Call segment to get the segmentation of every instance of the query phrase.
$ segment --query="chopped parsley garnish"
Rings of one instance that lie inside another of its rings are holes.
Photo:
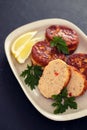
[[[26,85],[30,86],[31,90],[35,89],[35,86],[38,85],[38,82],[42,74],[42,72],[43,72],[41,67],[39,66],[31,66],[27,65],[27,69],[22,72],[20,76],[22,76],[24,79],[24,81]]]
[[[65,88],[64,88],[61,93],[57,95],[53,95],[52,98],[55,102],[53,103],[52,104],[53,107],[56,107],[54,111],[54,114],[57,114],[65,112],[68,108],[75,109],[77,109],[77,103],[75,101],[75,97],[68,97],[67,89]]]
[[[53,37],[52,41],[50,43],[51,47],[57,47],[58,51],[60,52],[58,53],[69,54],[68,46],[67,45],[65,41],[62,37],[58,36],[60,37],[54,36],[56,37]]]

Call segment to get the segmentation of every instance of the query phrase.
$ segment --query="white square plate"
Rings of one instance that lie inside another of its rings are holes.
[[[87,91],[84,95],[77,98],[76,97],[76,101],[78,105],[78,109],[74,110],[70,109],[68,109],[65,113],[56,115],[53,113],[54,108],[51,106],[52,102],[52,100],[51,99],[47,99],[42,96],[37,87],[36,89],[32,91],[28,86],[26,86],[23,80],[20,76],[21,72],[26,68],[27,64],[30,64],[30,58],[28,58],[24,64],[20,64],[15,60],[10,51],[12,42],[19,36],[27,32],[37,30],[38,32],[37,36],[43,36],[44,38],[45,29],[49,26],[54,24],[60,25],[64,25],[69,27],[73,29],[78,33],[80,41],[79,45],[75,53],[77,52],[81,52],[86,53],[87,51],[87,38],[86,36],[77,26],[70,22],[66,20],[62,19],[44,19],[46,20],[42,20],[27,24],[21,27],[20,27],[12,32],[8,35],[5,41],[5,52],[10,66],[16,78],[25,94],[29,100],[33,105],[41,114],[50,119],[56,121],[62,121],[71,120],[83,117],[87,115]]]

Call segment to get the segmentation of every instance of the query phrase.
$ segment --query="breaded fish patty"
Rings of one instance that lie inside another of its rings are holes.
[[[72,55],[71,55],[68,57],[66,63],[67,61],[67,65],[68,64],[75,67],[76,68],[84,75],[86,76],[86,81],[87,79],[87,54],[81,53],[77,53]]]
[[[78,35],[76,31],[70,28],[65,26],[56,25],[53,25],[49,26],[46,30],[46,34],[45,34],[47,39],[49,40],[47,41],[50,41],[54,38],[52,37],[58,36],[62,37],[65,41],[68,47],[69,51],[69,53],[71,53],[75,51],[79,43],[79,39]]]
[[[49,62],[55,59],[58,59],[65,60],[65,55],[58,52],[58,51],[55,47],[51,47],[49,42],[45,41],[39,41],[41,42],[37,42],[32,48],[31,55],[31,59],[33,63],[34,64],[42,66],[46,66]]]
[[[79,96],[83,94],[87,88],[86,80],[85,76],[80,73],[75,67],[69,66],[71,71],[71,77],[69,82],[67,86],[68,94],[70,96],[74,96],[75,97]]]

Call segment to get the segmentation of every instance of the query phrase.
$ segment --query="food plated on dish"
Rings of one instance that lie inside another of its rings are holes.
[[[7,38],[5,42],[5,49],[8,61],[16,77],[24,92],[28,98],[38,111],[48,118],[57,121],[70,120],[86,116],[87,111],[86,96],[87,83],[86,76],[86,64],[87,66],[86,49],[87,43],[86,36],[77,26],[70,22],[62,19],[49,19],[47,20],[43,20],[31,23],[23,26],[12,32]],[[13,48],[14,42],[19,38],[19,41],[21,41],[19,37],[24,36],[25,34],[33,32],[32,33],[33,35],[29,38],[22,43],[24,43],[22,46],[21,42],[16,49]],[[13,50],[16,50],[14,54]],[[77,64],[74,63],[76,62]],[[79,68],[80,65],[80,70]]]

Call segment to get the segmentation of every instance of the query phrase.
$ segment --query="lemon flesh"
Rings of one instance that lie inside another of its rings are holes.
[[[17,57],[18,58],[16,58],[19,63],[24,63],[26,59],[27,59],[31,52],[32,46],[41,38],[37,38],[27,41],[27,43],[23,49],[22,49],[20,53]]]
[[[35,37],[37,38],[33,37],[36,35],[37,31],[32,31],[34,32],[29,32],[22,35],[17,38],[13,43],[11,47],[11,51],[13,55],[19,63],[24,63],[25,61],[28,57],[31,52],[32,46],[38,41],[42,39],[42,37]]]
[[[11,50],[14,55],[16,54],[19,49],[20,48],[24,45],[27,40],[31,40],[33,37],[37,32],[38,31],[33,31],[35,32],[29,32],[24,34],[20,36],[13,42]]]

